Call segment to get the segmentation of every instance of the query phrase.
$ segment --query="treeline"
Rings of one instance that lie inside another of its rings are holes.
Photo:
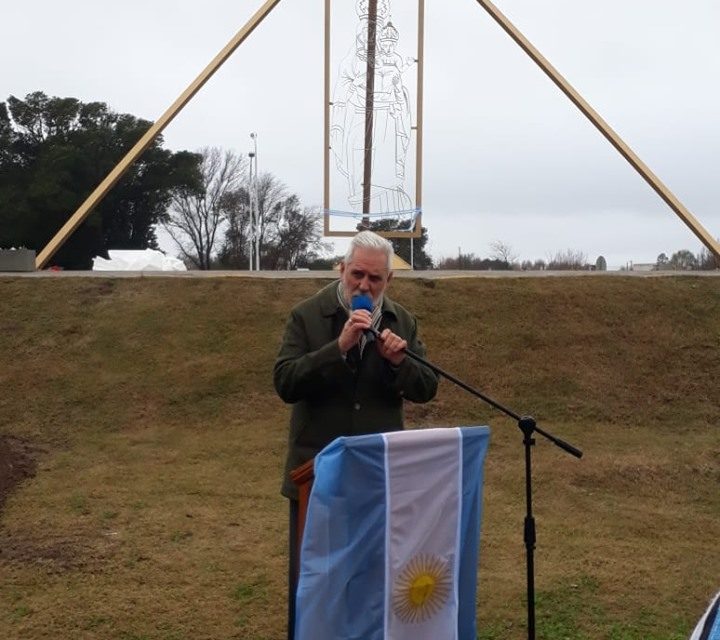
[[[52,258],[51,265],[69,269],[90,269],[94,256],[108,257],[107,250],[158,248],[158,230],[163,228],[176,245],[178,254],[190,269],[248,269],[251,263],[265,270],[296,269],[331,269],[342,257],[329,255],[332,245],[324,241],[320,209],[307,207],[270,171],[251,177],[248,157],[218,147],[175,152],[164,149],[162,136],[158,136]],[[36,91],[21,99],[12,96],[0,104],[0,248],[23,247],[41,251],[66,221],[150,127],[151,123],[129,114],[116,114],[103,102],[84,103],[74,98],[51,97]],[[466,252],[434,261],[427,252],[428,230],[423,227],[420,238],[390,238],[396,254],[417,269],[477,270],[607,270],[603,255],[591,263],[583,252],[569,249],[543,259],[520,261],[509,245],[500,241],[492,242],[487,258]],[[688,249],[658,256],[654,269],[703,270],[720,268],[716,258],[706,249],[695,255]],[[408,230],[395,220],[379,220],[357,226],[377,231]]]
[[[22,100],[12,96],[0,104],[0,248],[17,247],[41,250],[117,163],[150,127],[151,123],[131,115],[113,113],[104,102],[84,103],[74,98],[52,98],[35,91]],[[107,256],[107,249],[130,249],[157,248],[155,228],[167,211],[174,189],[196,186],[198,157],[186,151],[175,153],[162,148],[163,140],[159,136],[54,256],[53,264],[67,268],[88,269],[94,256]]]
[[[190,268],[247,268],[250,252],[250,199],[256,216],[260,263],[263,269],[294,269],[319,260],[329,248],[323,243],[320,211],[306,207],[272,173],[262,173],[250,187],[247,158],[216,148],[175,152],[163,149],[163,138],[159,135],[52,258],[51,265],[67,269],[90,269],[94,256],[108,257],[108,249],[158,249],[158,228],[164,228],[175,242],[181,257]],[[74,98],[48,97],[44,92],[33,92],[22,99],[12,96],[0,104],[0,248],[21,247],[41,251],[69,218],[150,127],[151,123],[129,114],[117,114],[102,102],[84,103]]]
[[[699,253],[695,254],[691,251],[686,249],[680,250],[674,253],[669,257],[664,253],[659,254],[656,260],[655,267],[656,270],[669,270],[692,271],[714,270],[720,268],[720,261],[704,247]]]
[[[459,253],[457,257],[444,258],[437,263],[437,269],[446,270],[521,270],[525,271],[556,270],[593,270],[604,271],[608,268],[605,258],[600,255],[594,263],[588,263],[586,254],[580,251],[570,249],[557,252],[546,260],[542,259],[519,261],[510,246],[500,241],[491,243],[491,252],[490,257],[482,258],[476,257],[474,253],[463,254]]]
[[[527,260],[519,261],[510,251],[509,247],[502,243],[493,243],[490,247],[494,247],[490,257],[481,258],[472,253],[460,253],[455,257],[443,258],[436,263],[435,268],[442,270],[511,270],[534,271],[550,270],[555,271],[571,270],[576,271],[607,271],[607,260],[601,255],[593,262],[589,262],[586,255],[581,251],[569,249],[564,251],[559,251],[546,259]],[[657,270],[695,271],[720,269],[720,262],[705,248],[696,254],[686,249],[676,251],[669,259],[665,253],[661,253],[651,268]],[[621,267],[621,270],[631,270],[639,266],[629,264]]]

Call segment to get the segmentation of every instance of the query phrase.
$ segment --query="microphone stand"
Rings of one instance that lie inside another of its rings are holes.
[[[467,384],[410,350],[405,348],[404,353],[408,356],[424,365],[437,374],[451,381],[456,385],[517,421],[519,427],[523,434],[523,441],[525,453],[525,475],[526,509],[523,537],[526,551],[528,622],[528,640],[535,640],[535,583],[534,554],[536,542],[536,530],[532,507],[532,486],[531,447],[535,445],[533,434],[537,433],[576,458],[581,458],[583,454],[581,450],[562,440],[538,427],[533,417],[520,415]],[[379,333],[375,330],[371,330],[375,337],[380,338]]]

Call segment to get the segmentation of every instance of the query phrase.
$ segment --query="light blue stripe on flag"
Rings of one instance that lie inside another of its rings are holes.
[[[384,609],[385,535],[385,489],[384,444],[381,436],[372,435],[336,439],[315,458],[315,477],[308,510],[301,554],[301,573],[297,590],[296,639],[315,640],[341,638],[356,640],[383,640],[382,624],[378,625],[377,620],[382,618]]]
[[[479,545],[482,514],[482,497],[484,462],[489,440],[489,430],[482,428],[470,429],[460,429],[463,439],[462,453],[463,457],[463,484],[460,551],[459,552],[460,561],[458,580],[459,601],[458,606],[458,639],[463,640],[467,638],[472,639],[476,638],[476,612],[477,570],[479,558]],[[475,429],[482,429],[484,433],[480,433]]]
[[[714,598],[703,615],[690,638],[690,640],[720,640],[720,592]]]
[[[429,632],[461,640],[475,639],[475,605],[483,468],[489,437],[488,427],[469,427],[458,430],[452,429],[392,433],[392,450],[403,452],[403,439],[415,441],[408,449],[410,461],[393,461],[410,490],[401,501],[390,496],[399,473],[387,471],[388,445],[382,434],[336,439],[315,458],[315,483],[311,494],[301,555],[301,566],[297,597],[295,640],[393,640],[408,637],[424,640]],[[433,445],[443,439],[454,438],[455,461],[443,476],[451,443],[436,447],[438,456],[443,448],[445,457],[437,467],[442,484],[452,484],[456,514],[425,499],[448,489],[428,483],[428,470],[433,467]],[[416,516],[424,531],[413,538],[411,558],[391,549],[403,549],[403,541],[397,539],[403,525],[391,524],[393,499],[409,524]],[[435,541],[423,549],[423,540],[431,541],[439,532],[450,538],[454,550],[443,552]],[[417,461],[417,500],[407,498],[414,490],[409,471]],[[416,445],[427,436],[427,447]],[[454,525],[443,521],[444,517],[453,518]],[[437,623],[448,627],[438,631]]]

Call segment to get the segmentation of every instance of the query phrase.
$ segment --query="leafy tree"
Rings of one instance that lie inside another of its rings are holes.
[[[181,252],[182,256],[198,269],[207,270],[211,268],[213,258],[220,240],[221,227],[228,221],[234,208],[239,204],[238,192],[245,175],[246,162],[244,158],[229,150],[224,152],[218,147],[202,149],[199,153],[201,160],[198,170],[198,175],[194,183],[174,189],[169,210],[162,220],[163,225]]]
[[[720,261],[707,248],[703,247],[697,255],[686,249],[676,251],[669,259],[665,253],[661,253],[657,258],[655,268],[659,270],[663,269],[680,270],[714,270],[720,268]]]
[[[10,95],[6,103],[0,103],[0,246],[22,246],[40,251],[44,247],[107,174],[152,125],[129,114],[117,114],[100,102],[84,103],[74,98],[49,97],[40,91],[28,95],[22,100]],[[89,268],[93,256],[106,256],[109,248],[134,249],[157,248],[154,228],[168,207],[171,189],[193,183],[198,158],[187,152],[173,153],[162,148],[162,138],[158,137],[52,258],[52,264],[68,268]]]
[[[425,270],[433,268],[433,262],[432,257],[426,252],[426,246],[429,239],[427,228],[421,227],[421,237],[412,239],[408,238],[387,238],[392,243],[395,254],[410,264],[417,270]],[[367,229],[374,231],[386,231],[407,230],[407,224],[393,219],[382,219],[365,224],[358,225],[358,230]]]
[[[698,263],[697,257],[690,251],[685,249],[673,253],[668,264],[669,268],[675,270],[692,270],[697,269]]]

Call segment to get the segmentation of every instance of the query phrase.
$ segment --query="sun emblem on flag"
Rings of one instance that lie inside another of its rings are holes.
[[[411,559],[402,570],[396,580],[393,592],[392,604],[394,613],[402,622],[412,624],[424,622],[440,611],[447,602],[451,587],[451,578],[449,569],[446,562],[435,556],[427,554],[422,554]]]

